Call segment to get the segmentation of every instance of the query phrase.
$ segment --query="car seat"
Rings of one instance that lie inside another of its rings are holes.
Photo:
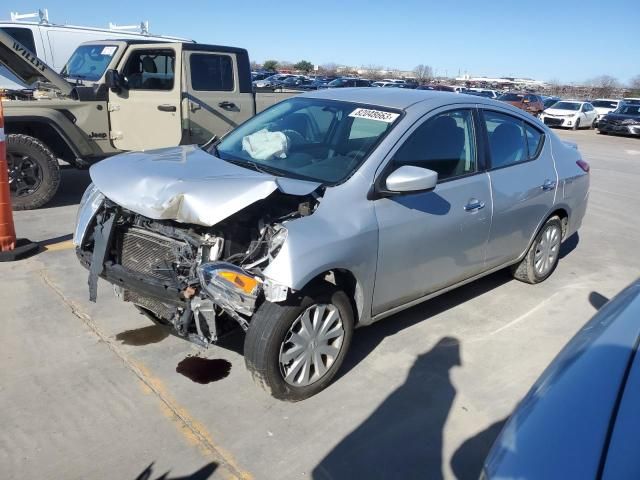
[[[496,168],[504,166],[524,160],[525,156],[525,144],[522,129],[514,123],[501,123],[489,137],[489,141],[491,152],[491,164],[492,168]]]

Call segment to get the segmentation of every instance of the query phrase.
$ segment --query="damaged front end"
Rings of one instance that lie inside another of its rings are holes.
[[[116,293],[125,301],[130,302],[153,320],[172,327],[177,334],[205,347],[239,326],[246,331],[254,311],[262,301],[280,302],[286,300],[289,293],[288,287],[272,283],[262,272],[280,251],[287,238],[287,222],[313,213],[320,199],[317,192],[301,196],[276,191],[212,226],[179,223],[173,220],[152,219],[114,203],[91,186],[82,201],[74,240],[78,257],[83,265],[89,269],[89,284],[90,300],[96,301],[98,277],[102,278],[115,285]]]

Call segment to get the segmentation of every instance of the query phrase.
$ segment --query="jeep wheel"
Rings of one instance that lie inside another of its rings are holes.
[[[276,398],[288,401],[299,401],[314,395],[327,387],[342,364],[350,344],[354,326],[353,308],[346,294],[331,285],[309,293],[288,304],[278,304],[265,302],[258,308],[253,317],[245,340],[244,352],[246,365],[256,382],[268,391]]]
[[[8,171],[12,205],[14,210],[25,210],[39,208],[51,200],[57,191],[60,183],[60,171],[57,159],[50,149],[37,139],[26,135],[11,134],[6,136]]]

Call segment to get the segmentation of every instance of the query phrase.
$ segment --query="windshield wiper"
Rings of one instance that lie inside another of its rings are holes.
[[[275,168],[259,164],[256,161],[223,158],[223,160],[236,165],[247,168],[250,168],[261,173],[274,175],[279,176],[283,176],[283,172]],[[213,147],[216,149],[217,153],[217,147]]]

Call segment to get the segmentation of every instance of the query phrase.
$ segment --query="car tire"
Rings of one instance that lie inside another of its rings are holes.
[[[347,295],[332,285],[327,284],[304,293],[286,304],[278,304],[265,301],[258,308],[253,316],[245,338],[244,349],[245,363],[255,382],[277,399],[293,402],[302,400],[317,394],[328,386],[343,362],[350,344],[354,328],[354,317],[352,305]],[[313,327],[315,336],[310,339],[303,327],[305,314],[314,315],[316,311],[323,314],[318,317],[318,325],[309,324]],[[332,335],[341,334],[325,342],[319,335],[323,325]],[[337,349],[337,353],[332,359],[327,355],[318,352],[323,349],[329,350]],[[297,348],[295,337],[309,342],[305,348]],[[314,380],[313,379],[320,369],[316,367],[317,361],[322,362],[321,368],[327,369]],[[337,319],[330,319],[329,315],[337,316]]]
[[[598,134],[605,135],[609,134],[608,133],[608,132],[600,130],[598,130]]]
[[[49,202],[57,192],[60,182],[60,168],[56,157],[48,147],[39,140],[31,136],[18,134],[11,134],[6,136],[7,161],[11,186],[11,202],[14,210],[26,210],[39,208]]]
[[[524,258],[518,263],[511,267],[511,272],[514,278],[523,282],[533,284],[540,283],[550,276],[556,268],[559,258],[560,249],[562,238],[562,220],[557,216],[553,216],[546,221],[539,231],[526,254]]]
[[[572,130],[578,130],[580,127],[580,119],[578,119],[572,127]]]
[[[590,126],[590,129],[596,129],[597,127],[597,125],[598,121],[596,116]]]

